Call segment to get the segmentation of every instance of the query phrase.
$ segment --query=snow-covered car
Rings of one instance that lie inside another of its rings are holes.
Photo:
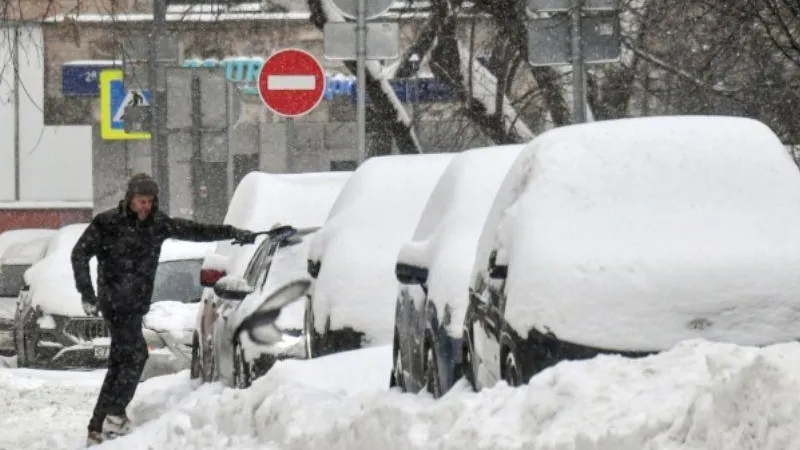
[[[24,275],[26,286],[20,291],[15,319],[15,341],[18,365],[22,367],[90,367],[101,365],[107,360],[110,341],[108,330],[103,318],[86,316],[81,306],[80,295],[76,289],[70,259],[73,246],[89,224],[77,224],[64,227],[50,240],[46,256],[26,271]],[[151,352],[147,364],[175,367],[175,359],[182,363],[179,368],[188,368],[192,327],[200,296],[199,273],[203,258],[212,248],[211,244],[166,240],[163,245],[153,293],[151,310],[144,318],[144,334]],[[96,257],[90,260],[91,275],[96,288],[97,266]]]
[[[394,324],[393,306],[397,296],[397,282],[394,272],[399,249],[411,236],[435,184],[455,154],[454,153],[382,156],[370,158],[358,168],[343,189],[322,228],[316,233],[309,249],[308,272],[313,279],[310,295],[306,305],[304,330],[307,341],[307,354],[311,357],[369,346],[392,343]]]
[[[510,167],[522,150],[522,144],[482,148],[466,151],[455,157],[440,178],[429,199],[410,241],[400,249],[395,272],[400,285],[395,308],[395,326],[393,342],[393,366],[389,386],[399,386],[403,391],[417,392],[425,388],[436,397],[447,391],[461,375],[460,370],[463,321],[469,298],[468,291],[477,242],[484,222],[497,192]]]
[[[335,172],[284,174],[274,174],[259,172],[251,172],[244,177],[237,187],[229,204],[224,223],[252,231],[270,230],[277,224],[290,225],[298,229],[320,227],[342,188],[352,173],[348,172]],[[216,321],[223,320],[220,309],[229,310],[232,305],[218,297],[213,288],[218,280],[226,276],[242,278],[256,251],[267,237],[261,235],[254,245],[239,246],[227,241],[218,243],[215,250],[204,261],[200,278],[203,286],[202,303],[196,319],[192,350],[191,377],[211,381],[217,380],[220,376],[219,369],[227,372],[232,366],[229,362],[217,364],[214,343],[220,339],[215,337]],[[233,339],[225,343],[226,353],[220,357],[232,362]],[[230,376],[223,377],[230,382]]]
[[[227,276],[217,282],[214,288],[216,296],[221,300],[219,319],[214,322],[213,341],[216,375],[227,384],[239,388],[249,387],[253,380],[267,373],[276,361],[282,359],[303,359],[307,357],[303,332],[303,316],[306,304],[304,291],[276,312],[268,299],[279,289],[289,283],[300,280],[308,280],[306,261],[310,239],[317,228],[299,230],[293,229],[270,237],[261,242],[242,277]]]
[[[24,272],[44,256],[49,238],[44,237],[18,242],[8,246],[0,259],[0,355],[10,355],[16,352],[14,344],[14,319],[18,295],[24,285]]]
[[[53,229],[41,228],[8,230],[0,233],[0,257],[1,259],[9,248],[18,244],[23,244],[34,240],[52,237],[57,231]],[[17,293],[10,294],[15,290],[12,286],[13,282],[6,283],[0,270],[0,320],[7,323],[13,321],[14,310],[16,306]],[[16,278],[13,274],[9,277]]]
[[[532,375],[560,361],[590,358],[602,353],[637,356],[664,351],[685,340],[698,339],[754,346],[797,340],[800,315],[800,286],[797,282],[800,249],[800,173],[776,135],[763,123],[739,117],[676,116],[614,120],[569,126],[548,131],[529,143],[508,173],[491,208],[478,242],[463,333],[468,343],[464,357],[465,373],[477,389],[504,380],[511,385],[526,384]]]

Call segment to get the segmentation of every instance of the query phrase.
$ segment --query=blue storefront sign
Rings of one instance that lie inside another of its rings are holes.
[[[264,58],[252,57],[234,57],[221,60],[213,59],[188,59],[183,62],[182,67],[218,67],[225,71],[226,78],[237,85],[240,91],[245,95],[258,95],[257,81],[259,72],[264,62]],[[121,65],[116,61],[80,61],[63,64],[62,69],[62,91],[65,96],[96,96],[100,93],[98,77],[100,69]],[[391,84],[400,101],[418,103],[455,101],[457,94],[446,84],[434,78],[417,78],[404,80],[391,80]],[[339,74],[327,75],[325,97],[328,101],[345,96],[355,103],[357,86],[355,77]]]

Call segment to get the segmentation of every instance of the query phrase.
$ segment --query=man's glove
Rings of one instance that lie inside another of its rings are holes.
[[[87,316],[95,317],[99,316],[99,311],[97,305],[97,298],[94,296],[84,296],[82,299],[82,306],[84,311]]]
[[[257,235],[250,231],[242,229],[235,228],[233,234],[233,238],[235,242],[245,244],[253,244],[255,241]]]

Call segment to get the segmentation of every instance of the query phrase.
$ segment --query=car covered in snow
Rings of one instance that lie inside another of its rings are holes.
[[[10,355],[16,352],[14,344],[14,319],[18,295],[24,285],[24,272],[39,260],[44,257],[49,239],[48,237],[40,237],[32,240],[26,240],[12,244],[5,250],[0,258],[0,355]]]
[[[405,391],[416,392],[425,389],[437,397],[447,391],[461,375],[460,370],[463,321],[468,301],[468,290],[477,242],[485,219],[497,192],[511,165],[522,150],[523,145],[506,145],[468,150],[455,157],[440,178],[429,199],[410,241],[400,249],[395,272],[400,287],[395,308],[395,325],[393,343],[393,367],[389,384]]]
[[[15,341],[18,365],[22,367],[91,367],[104,365],[108,357],[110,336],[103,318],[86,316],[81,305],[80,294],[76,291],[70,256],[74,245],[89,224],[74,224],[62,228],[49,240],[46,256],[25,272],[25,287],[20,291],[15,319]],[[203,258],[212,248],[211,244],[170,240],[164,242],[156,274],[150,312],[144,317],[143,330],[150,352],[147,365],[172,367],[171,371],[189,367],[192,328],[201,293],[199,274]],[[97,258],[91,258],[90,265],[92,280],[96,284],[97,270]]]
[[[510,170],[495,199],[478,241],[463,334],[468,344],[463,357],[466,374],[477,388],[491,386],[502,379],[512,386],[526,383],[532,375],[562,360],[584,359],[607,353],[633,357],[664,351],[685,340],[698,339],[754,346],[797,340],[800,315],[800,290],[796,270],[800,261],[800,172],[778,138],[764,123],[740,117],[675,116],[613,120],[563,127],[545,132],[527,145]]]
[[[221,379],[230,384],[239,384],[258,376],[268,369],[274,356],[272,348],[251,351],[241,360],[234,361],[234,355],[243,356],[237,349],[241,347],[240,332],[230,329],[229,314],[243,314],[244,310],[238,311],[240,307],[249,305],[258,295],[254,296],[244,305],[239,298],[221,298],[214,289],[218,281],[225,277],[251,280],[265,275],[274,254],[281,242],[268,242],[268,236],[262,235],[251,245],[238,246],[231,242],[220,242],[204,261],[200,277],[203,288],[202,303],[196,319],[192,350],[191,377],[211,381]],[[338,195],[353,172],[330,172],[287,174],[273,174],[261,172],[251,172],[244,177],[235,190],[223,223],[254,231],[271,230],[277,225],[291,226],[297,229],[312,229],[321,226]],[[286,331],[290,334],[302,329],[304,306],[298,312],[288,308],[281,312],[281,322],[288,327]],[[234,368],[244,364],[249,365],[251,371],[247,378],[241,377],[234,383]],[[256,258],[257,250],[265,246],[265,250]],[[301,264],[305,264],[306,255],[301,255]]]
[[[369,346],[391,344],[394,327],[394,305],[397,295],[397,282],[394,272],[399,249],[411,236],[434,186],[455,154],[442,153],[438,154],[381,156],[370,158],[357,169],[337,199],[325,223],[312,240],[308,258],[308,272],[313,279],[305,314],[305,331],[308,355],[312,357]]]
[[[248,388],[255,379],[267,373],[278,359],[303,359],[307,358],[303,328],[303,319],[306,291],[299,292],[277,311],[270,300],[273,294],[287,284],[301,280],[307,280],[306,263],[310,239],[318,228],[296,229],[285,226],[276,228],[275,234],[262,241],[246,269],[243,277],[225,276],[214,285],[215,294],[223,303],[219,310],[220,318],[214,322],[213,337],[216,375],[227,384],[239,388]]]

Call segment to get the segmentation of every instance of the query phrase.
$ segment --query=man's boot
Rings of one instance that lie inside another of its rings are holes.
[[[104,441],[103,436],[101,432],[95,431],[89,431],[87,438],[86,445],[88,447],[101,444]]]
[[[123,436],[129,434],[132,430],[132,424],[126,415],[114,415],[108,414],[103,423],[103,432],[108,436],[113,438],[114,437]]]

